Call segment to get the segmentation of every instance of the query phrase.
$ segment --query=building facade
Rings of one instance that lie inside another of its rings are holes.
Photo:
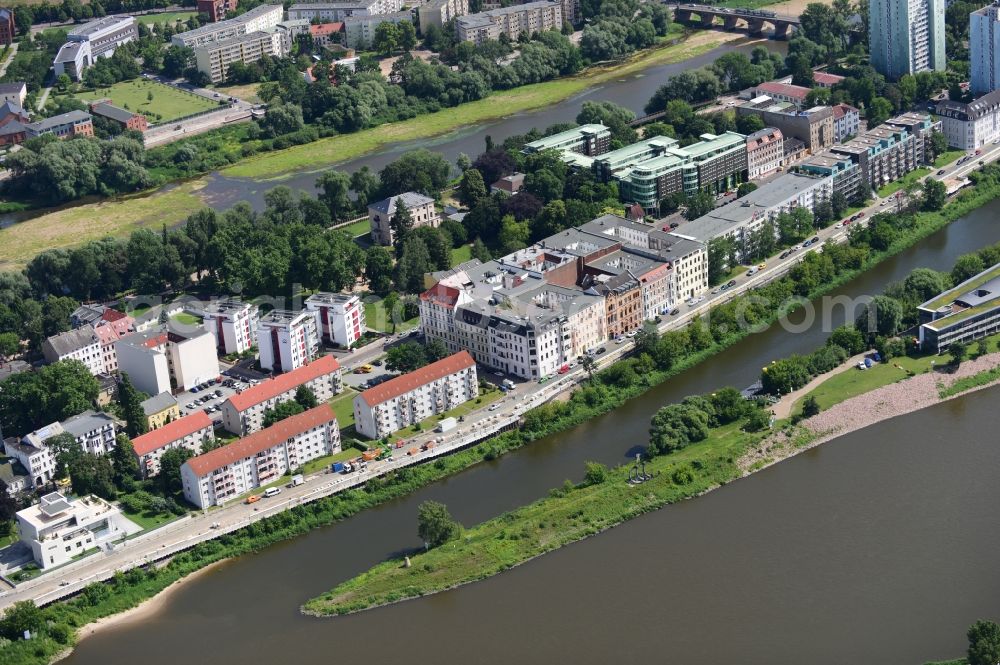
[[[53,135],[60,139],[74,138],[78,136],[93,137],[94,133],[91,114],[76,110],[31,123],[25,124],[26,134],[28,138],[49,134]]]
[[[55,58],[53,65],[56,76],[66,74],[75,80],[80,81],[85,70],[94,64],[95,60],[100,57],[111,57],[116,49],[121,45],[138,39],[138,27],[134,17],[125,15],[115,15],[104,17],[73,28],[67,34],[67,41],[60,49]]]
[[[858,134],[861,128],[860,121],[860,114],[859,110],[847,104],[842,103],[833,106],[834,132],[834,139],[836,143],[840,143]]]
[[[373,16],[395,14],[401,12],[405,3],[401,0],[357,0],[341,2],[312,2],[296,3],[289,6],[288,11],[288,20],[297,20],[304,19],[308,21],[333,22],[342,21],[351,17]]]
[[[418,228],[423,226],[438,227],[441,220],[436,209],[432,198],[413,192],[408,192],[373,203],[367,207],[370,224],[372,241],[385,246],[393,245],[395,239],[391,224],[392,218],[396,213],[398,205],[403,204],[409,213],[412,223],[412,228]]]
[[[322,404],[311,409],[280,421],[268,428],[249,435],[239,440],[190,459],[181,468],[181,478],[185,499],[202,509],[223,504],[228,500],[274,481],[287,472],[294,471],[310,460],[336,453],[340,451],[340,436],[337,420],[330,405]]]
[[[201,451],[204,443],[215,438],[213,422],[204,411],[198,410],[186,416],[166,423],[160,427],[132,439],[134,453],[138,461],[141,474],[145,477],[156,476],[160,470],[160,460],[163,454],[169,450],[177,448],[184,448],[197,456]]]
[[[475,361],[468,352],[462,351],[409,373],[397,377],[365,391],[356,396],[354,400],[355,428],[362,434],[372,439],[379,439],[433,416],[450,410],[478,396],[478,380]]]
[[[100,341],[92,327],[87,327],[68,331],[48,338],[42,343],[42,352],[47,362],[52,363],[64,360],[77,360],[83,363],[91,374],[96,375],[104,372],[105,363]]]
[[[14,10],[11,8],[0,8],[0,42],[8,46],[12,45],[16,34],[16,26],[14,18]]]
[[[225,19],[226,14],[237,9],[238,0],[197,0],[197,10],[199,14],[203,14],[207,16],[210,22],[217,22]]]
[[[300,368],[317,357],[320,345],[318,312],[306,310],[296,312],[285,310],[272,310],[259,319],[257,333],[260,366],[274,372],[287,372]]]
[[[106,102],[100,102],[90,104],[90,112],[94,115],[105,118],[119,125],[125,130],[129,130],[143,132],[148,128],[148,122],[144,116],[118,107]]]
[[[331,344],[347,348],[358,342],[362,337],[366,329],[364,305],[357,294],[317,293],[308,297],[305,303],[307,310],[318,312],[322,339]]]
[[[420,29],[422,33],[432,24],[442,29],[447,22],[460,16],[466,16],[469,12],[469,0],[432,0],[418,8],[419,21]]]
[[[834,118],[832,109],[827,106],[819,106],[804,110],[798,110],[794,105],[787,102],[777,102],[763,95],[736,107],[736,115],[759,115],[766,127],[774,127],[780,130],[785,139],[794,138],[803,142],[806,149],[814,153],[833,145],[835,141]]]
[[[108,453],[116,447],[116,436],[121,423],[109,414],[92,410],[87,410],[60,423],[62,430],[67,433],[71,434],[84,452],[94,455],[103,455]]]
[[[237,63],[247,64],[255,62],[266,56],[280,57],[284,55],[284,42],[279,31],[273,30],[268,32],[258,31],[239,35],[226,40],[214,41],[194,47],[196,65],[199,70],[207,75],[213,83],[219,83],[226,79],[230,65]]]
[[[537,153],[546,150],[555,150],[563,153],[567,152],[594,157],[609,151],[611,139],[611,132],[609,128],[601,124],[586,124],[575,128],[557,133],[525,144],[521,150],[526,154]]]
[[[181,415],[180,407],[176,399],[169,392],[164,392],[147,399],[141,403],[146,420],[147,428],[151,430],[160,428],[168,422],[179,419]]]
[[[357,49],[365,49],[372,46],[378,25],[386,22],[396,24],[406,21],[412,21],[413,15],[411,11],[406,10],[392,13],[369,15],[353,15],[343,20],[344,32],[344,42],[347,47]]]
[[[259,310],[256,305],[238,300],[221,300],[209,303],[201,312],[205,329],[214,335],[217,347],[224,355],[244,353],[256,345],[256,338],[259,321]]]
[[[220,42],[257,32],[272,32],[283,19],[284,10],[282,5],[260,5],[235,18],[211,23],[192,30],[176,34],[171,39],[172,45],[193,48],[207,45],[216,42]]]
[[[783,162],[784,156],[784,138],[779,128],[765,128],[746,136],[747,154],[747,164],[748,178],[752,180],[766,176],[776,172]]]
[[[93,495],[74,500],[54,492],[41,497],[40,503],[15,513],[21,542],[30,548],[34,560],[42,570],[65,564],[102,543],[116,540],[141,529],[122,516],[118,508]]]
[[[302,386],[309,388],[314,394],[319,402],[327,401],[342,391],[341,368],[336,359],[331,355],[325,355],[297,369],[264,381],[228,398],[222,405],[223,425],[227,431],[242,436],[261,429],[265,411],[287,401],[294,399],[296,391]]]
[[[945,0],[871,0],[869,4],[869,47],[871,64],[879,72],[891,80],[898,80],[901,76],[926,71],[944,71],[946,67],[945,40]]]
[[[968,343],[1000,332],[1000,264],[997,264],[917,307],[920,326],[918,338],[922,348],[940,353],[956,342]]]
[[[951,147],[967,151],[973,151],[1000,139],[1000,89],[984,95],[969,103],[946,100],[937,104],[936,112],[941,120],[942,131]]]
[[[546,0],[499,8],[458,17],[456,21],[457,34],[459,41],[468,41],[478,45],[490,40],[497,40],[503,33],[515,42],[521,34],[531,35],[555,29],[561,29],[563,22],[562,7],[560,3]]]
[[[971,74],[969,83],[972,94],[978,96],[984,95],[1000,89],[1000,5],[992,4],[969,13],[969,51]]]

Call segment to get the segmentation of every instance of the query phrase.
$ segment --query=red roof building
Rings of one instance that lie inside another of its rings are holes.
[[[843,81],[845,77],[820,71],[818,71],[813,73],[813,80],[817,87],[826,88],[831,88],[835,85]]]
[[[314,24],[309,26],[309,31],[315,46],[325,47],[332,43],[338,43],[338,38],[334,36],[345,31],[343,22],[330,22],[332,23]]]
[[[771,82],[764,82],[754,88],[755,92],[754,96],[765,95],[777,101],[786,101],[800,106],[805,103],[806,97],[811,89],[807,87],[794,85],[785,83]]]
[[[145,478],[159,473],[159,461],[163,453],[173,448],[184,447],[196,455],[200,453],[202,444],[207,440],[214,439],[214,426],[208,415],[202,411],[198,411],[168,423],[160,428],[134,438],[132,442],[134,452],[139,461],[140,469]]]

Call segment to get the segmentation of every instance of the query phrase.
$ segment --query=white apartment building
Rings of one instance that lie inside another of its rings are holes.
[[[318,313],[322,339],[328,342],[345,348],[349,347],[360,340],[364,333],[366,324],[363,303],[357,294],[321,293],[312,294],[305,302],[307,309]]]
[[[257,337],[260,363],[262,368],[276,372],[286,372],[299,368],[317,357],[320,345],[318,312],[305,309],[297,312],[274,309],[264,316],[258,322]]]
[[[188,460],[181,468],[183,489],[186,499],[200,508],[221,505],[228,500],[273,481],[311,460],[338,452],[340,448],[340,436],[336,417],[328,404],[322,404],[309,410],[285,419],[267,428],[234,442]]]
[[[174,388],[187,390],[207,380],[217,378],[220,373],[214,336],[202,328],[189,333],[169,332],[157,330],[133,334],[118,341],[115,345],[120,372],[128,374],[131,381],[137,389],[150,395],[156,395],[163,392],[172,392]]]
[[[1000,5],[993,4],[972,12],[969,17],[969,50],[971,71],[970,88],[973,95],[984,95],[1000,89]]]
[[[746,136],[748,179],[753,180],[775,173],[784,161],[784,138],[779,128],[768,127]]]
[[[46,440],[63,432],[61,425],[57,423],[53,423],[26,435],[20,440],[15,437],[11,437],[4,440],[4,450],[6,455],[19,461],[26,471],[33,486],[39,487],[53,480],[56,466],[54,453],[44,444]]]
[[[373,43],[375,32],[379,24],[386,22],[396,24],[413,20],[413,13],[409,10],[392,13],[372,15],[353,15],[343,20],[344,30],[344,45],[350,48],[359,49],[369,48]]]
[[[94,20],[72,29],[67,34],[67,41],[59,50],[53,62],[56,77],[64,73],[75,80],[80,81],[84,71],[94,64],[95,60],[100,57],[111,57],[118,46],[138,39],[138,29],[135,17],[124,15],[113,15]]]
[[[257,305],[236,300],[213,301],[202,310],[203,326],[215,336],[217,348],[225,355],[243,353],[256,345],[256,333],[259,322],[259,311]]]
[[[211,42],[194,48],[197,68],[208,76],[213,83],[219,83],[226,79],[230,65],[234,63],[248,64],[256,62],[266,56],[282,57],[285,53],[284,48],[285,42],[280,31],[274,30],[269,32],[258,31],[236,36],[226,40]]]
[[[469,14],[469,0],[432,0],[418,8],[420,30],[423,34],[431,24],[443,29],[444,24],[451,20]]]
[[[467,351],[462,351],[366,390],[354,398],[355,429],[371,439],[378,439],[437,414],[445,412],[478,396],[478,380],[475,361]]]
[[[870,61],[874,68],[891,80],[898,80],[902,75],[934,70],[944,71],[946,67],[945,38],[945,0],[871,0],[869,4]]]
[[[95,496],[89,496],[71,500],[56,491],[42,497],[39,503],[16,513],[21,542],[31,549],[33,558],[40,568],[47,569],[67,563],[75,557],[104,543],[118,539],[141,530],[139,526],[127,520],[115,506]]]
[[[228,398],[222,405],[223,425],[227,431],[242,436],[261,429],[265,411],[294,398],[299,386],[305,386],[313,392],[319,402],[326,402],[342,390],[341,369],[335,357],[327,354],[299,368],[262,382]]]
[[[283,21],[283,5],[260,5],[235,18],[207,24],[196,29],[174,35],[171,40],[172,45],[194,48],[216,42],[220,42],[257,32],[271,32]]]
[[[394,241],[394,234],[391,227],[391,220],[396,213],[398,205],[403,205],[409,213],[412,220],[412,228],[418,228],[424,226],[438,227],[441,220],[434,206],[434,200],[421,194],[413,192],[407,192],[370,204],[368,208],[372,241],[385,246],[392,245]]]
[[[456,21],[458,41],[469,41],[478,45],[490,40],[498,40],[501,34],[505,34],[514,41],[522,34],[533,34],[555,29],[561,29],[563,22],[562,4],[545,0],[495,9],[459,17]]]
[[[348,18],[355,17],[395,14],[401,11],[405,3],[401,0],[357,0],[353,2],[309,2],[292,4],[288,9],[288,20],[301,20],[327,22],[343,21]]]
[[[949,146],[967,151],[977,150],[1000,139],[1000,89],[984,95],[969,103],[956,102],[948,100],[940,102],[935,109],[941,121],[941,130],[947,139]]]
[[[199,454],[204,443],[215,438],[213,422],[204,411],[198,410],[191,414],[165,424],[161,427],[150,431],[133,439],[132,443],[135,455],[138,460],[141,474],[147,478],[158,474],[160,469],[160,459],[164,453],[173,448],[185,448],[195,455]]]
[[[850,138],[858,135],[861,130],[860,119],[860,113],[858,109],[845,103],[832,106],[834,125],[834,139],[836,143],[840,143]]]
[[[83,363],[91,374],[96,375],[105,372],[105,358],[100,341],[93,327],[87,326],[49,337],[42,344],[43,356],[49,364],[64,360],[77,360]]]
[[[72,435],[85,452],[96,455],[103,455],[116,448],[116,437],[120,423],[108,413],[89,410],[70,418],[60,423],[62,430]]]

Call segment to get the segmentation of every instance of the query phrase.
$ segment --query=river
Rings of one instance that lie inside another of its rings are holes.
[[[607,415],[342,522],[222,565],[173,593],[155,617],[118,625],[85,640],[65,662],[69,665],[212,663],[219,665],[274,662],[327,663],[336,658],[349,662],[603,663],[646,658],[687,663],[917,663],[962,652],[965,627],[977,618],[1000,615],[1000,585],[994,573],[1000,535],[993,527],[1000,493],[993,471],[1000,466],[1000,448],[985,434],[1000,426],[996,388],[857,432],[697,499],[668,507],[488,581],[429,598],[345,618],[317,619],[300,616],[298,605],[398,551],[418,545],[415,529],[416,506],[429,497],[447,503],[459,521],[471,525],[541,496],[566,478],[581,478],[584,460],[623,462],[630,447],[643,442],[651,413],[666,402],[728,384],[744,386],[770,359],[814,348],[826,335],[818,327],[793,335],[775,325]],[[992,202],[840,289],[849,296],[873,293],[917,267],[949,269],[956,256],[1000,239],[1000,202]]]

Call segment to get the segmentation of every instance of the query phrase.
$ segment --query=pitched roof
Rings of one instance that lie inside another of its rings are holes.
[[[469,353],[464,350],[409,373],[397,377],[360,393],[360,396],[370,407],[400,396],[430,382],[471,367],[475,366],[475,361]]]
[[[0,94],[19,93],[26,88],[26,83],[22,81],[17,82],[6,82],[0,83]]]
[[[168,423],[161,427],[133,439],[132,443],[136,455],[141,456],[152,452],[167,445],[172,442],[205,428],[212,428],[212,421],[204,411],[198,411]]]
[[[833,106],[832,108],[835,120],[844,117],[848,112],[859,113],[859,110],[852,106],[845,103],[841,103]]]
[[[231,396],[228,400],[237,411],[242,412],[249,408],[266,401],[319,377],[339,370],[340,366],[336,359],[331,355],[326,355],[292,371],[262,382],[238,394]]]
[[[142,407],[146,416],[155,415],[169,408],[177,406],[178,402],[169,392],[162,392],[141,402]]]
[[[57,334],[46,339],[42,344],[49,346],[57,356],[61,357],[78,350],[94,344],[98,343],[98,338],[93,328],[88,326]]]
[[[333,22],[329,23],[308,26],[312,37],[325,36],[335,33],[342,32],[344,28],[343,22]]]
[[[765,82],[756,86],[757,94],[766,93],[764,94],[780,95],[796,99],[804,99],[811,90],[807,87],[774,82]]]
[[[839,75],[831,74],[827,72],[813,72],[813,79],[816,84],[832,86],[844,80],[845,77]]]
[[[420,295],[420,300],[426,300],[435,302],[435,303],[449,307],[454,307],[458,300],[460,294],[459,289],[438,283]]]
[[[60,423],[63,430],[77,437],[82,437],[92,431],[100,429],[110,424],[114,425],[116,421],[114,417],[106,413],[92,410],[87,410]]]
[[[136,114],[124,109],[105,102],[92,104],[91,110],[95,114],[100,115],[122,123],[126,123],[136,116]]]
[[[273,447],[317,426],[336,421],[336,417],[329,404],[322,404],[318,406],[280,421],[268,428],[257,432],[229,444],[190,459],[186,463],[198,477],[202,477],[218,469]]]
[[[32,123],[28,125],[29,129],[39,132],[44,132],[68,124],[73,124],[91,121],[91,115],[83,111],[76,110],[61,114]]]
[[[394,215],[399,200],[409,209],[430,203],[433,203],[433,199],[418,193],[412,192],[407,192],[373,203],[369,207],[385,215]]]

